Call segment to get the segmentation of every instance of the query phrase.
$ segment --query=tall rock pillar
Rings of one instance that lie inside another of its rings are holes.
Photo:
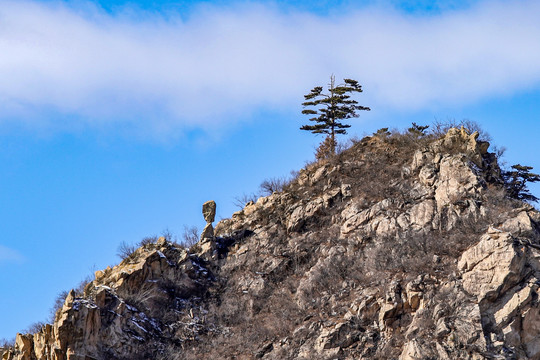
[[[216,244],[214,236],[214,230],[212,224],[214,220],[216,211],[216,205],[215,201],[208,201],[203,204],[202,211],[204,218],[207,223],[201,234],[199,244],[200,244],[201,252],[202,257],[209,259],[215,257]]]
[[[211,200],[204,203],[202,207],[202,211],[204,218],[207,223],[201,234],[200,241],[202,242],[206,239],[212,240],[214,237],[214,230],[212,224],[214,222],[216,210],[216,205],[215,201]]]

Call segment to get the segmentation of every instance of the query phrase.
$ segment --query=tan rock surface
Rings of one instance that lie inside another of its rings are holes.
[[[14,348],[3,352],[2,360],[72,360],[287,359],[540,359],[540,237],[537,231],[540,214],[530,206],[500,196],[501,186],[497,161],[488,151],[488,144],[478,140],[478,134],[454,128],[440,139],[379,134],[363,139],[335,158],[308,165],[284,190],[258,199],[214,226],[215,201],[203,204],[203,215],[207,223],[200,242],[187,250],[163,237],[142,246],[118,264],[95,272],[95,278],[81,291],[71,291],[53,321],[35,334],[18,334]]]

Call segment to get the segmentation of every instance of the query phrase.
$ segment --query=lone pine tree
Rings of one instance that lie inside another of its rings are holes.
[[[316,134],[326,134],[327,137],[320,146],[325,147],[324,152],[330,155],[335,154],[336,143],[335,134],[346,134],[346,129],[351,126],[342,122],[344,120],[359,116],[358,110],[370,110],[370,108],[358,105],[357,101],[350,98],[352,93],[356,92],[361,93],[362,89],[357,80],[345,79],[343,84],[335,85],[335,76],[331,75],[328,87],[328,92],[323,94],[323,87],[319,86],[313,88],[310,93],[304,96],[306,101],[302,103],[304,109],[302,113],[308,115],[316,115],[308,120],[315,122],[315,125],[304,125],[299,129],[310,131]]]
[[[511,166],[512,170],[502,172],[502,176],[509,196],[516,199],[533,202],[537,202],[539,199],[530,192],[526,184],[540,181],[540,175],[530,172],[533,168],[529,166],[525,166],[518,164]]]

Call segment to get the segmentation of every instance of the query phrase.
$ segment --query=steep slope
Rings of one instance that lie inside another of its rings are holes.
[[[539,213],[527,204],[507,198],[495,156],[488,152],[489,144],[463,129],[451,129],[442,139],[383,133],[365,138],[334,158],[307,166],[283,191],[259,199],[215,226],[215,235],[186,250],[164,239],[143,246],[117,266],[96,273],[96,278],[85,287],[83,294],[70,293],[52,325],[45,326],[38,334],[17,335],[15,348],[4,352],[3,359],[303,359],[540,359],[540,306],[538,299],[540,272]]]

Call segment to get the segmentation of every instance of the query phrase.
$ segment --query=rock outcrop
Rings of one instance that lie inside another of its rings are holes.
[[[3,352],[4,360],[41,359],[53,360],[94,359],[393,359],[540,359],[540,214],[531,206],[506,196],[496,157],[488,151],[489,144],[463,129],[452,129],[441,138],[381,134],[363,139],[336,157],[307,166],[284,190],[259,199],[213,227],[215,202],[203,205],[203,214],[211,230],[204,230],[200,242],[188,250],[163,238],[143,246],[116,266],[97,272],[82,294],[70,291],[54,322],[35,334],[18,334],[13,348]]]
[[[214,222],[216,210],[216,205],[215,201],[211,200],[204,203],[202,208],[202,212],[205,220],[206,221],[206,225],[201,234],[200,238],[201,242],[207,239],[212,239],[214,236],[214,231],[212,223]]]

